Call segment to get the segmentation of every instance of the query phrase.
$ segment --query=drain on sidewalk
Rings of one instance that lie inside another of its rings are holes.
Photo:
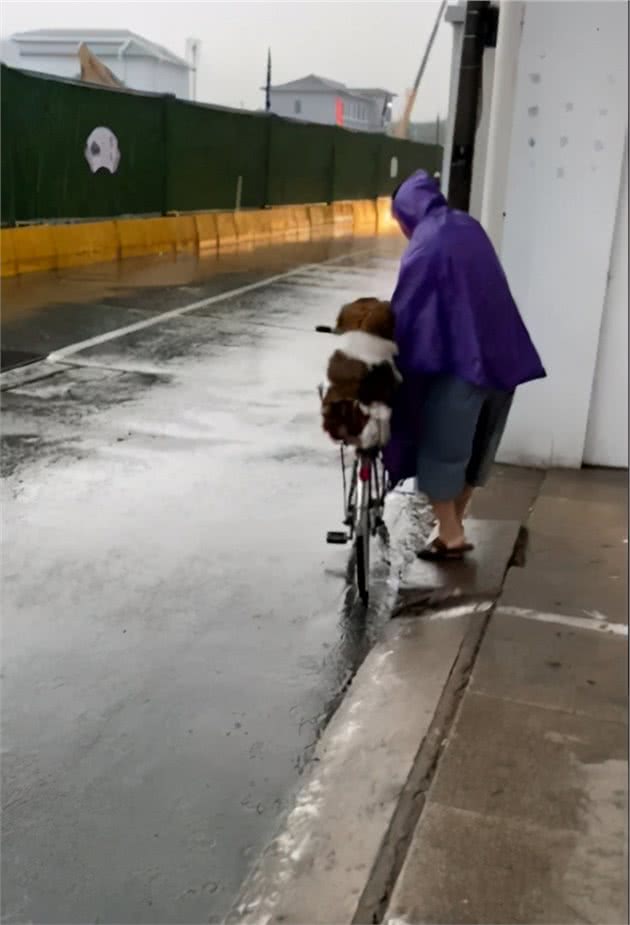
[[[46,354],[35,353],[31,352],[6,349],[0,350],[0,371],[4,372],[19,367],[29,365],[38,361],[45,359]]]

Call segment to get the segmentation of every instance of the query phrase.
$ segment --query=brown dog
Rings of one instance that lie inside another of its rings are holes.
[[[361,331],[392,341],[394,336],[394,318],[391,311],[390,302],[381,300],[371,297],[365,297],[344,305],[339,313],[336,324],[336,333],[342,334],[351,331]]]
[[[327,371],[329,386],[322,399],[323,429],[335,440],[358,445],[368,445],[386,438],[388,431],[388,413],[399,379],[393,360],[396,350],[393,340],[394,322],[389,302],[370,297],[359,299],[343,306],[337,318],[335,331],[339,336],[339,347],[331,356]]]

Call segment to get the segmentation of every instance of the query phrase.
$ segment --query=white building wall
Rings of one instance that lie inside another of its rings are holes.
[[[336,116],[336,96],[330,93],[315,93],[311,92],[302,94],[285,92],[275,92],[271,90],[271,111],[280,116],[328,125],[335,124]],[[295,113],[295,100],[301,101],[301,113]]]
[[[153,92],[155,63],[149,60],[139,59],[127,59],[123,57],[103,55],[99,58],[111,71],[131,89]]]
[[[173,94],[182,99],[189,99],[189,80],[187,71],[172,64],[154,59],[135,57],[123,58],[122,64],[113,58],[102,58],[103,61],[129,88],[144,92]]]
[[[61,77],[75,79],[80,72],[80,62],[77,54],[76,58],[65,57],[61,57],[54,55],[24,55],[20,54],[16,66],[23,69]]]
[[[518,64],[501,255],[513,293],[546,366],[548,379],[519,388],[499,456],[502,461],[532,465],[578,467],[582,464],[610,259],[627,122],[627,5],[622,2],[564,2],[526,2]]]
[[[190,99],[190,78],[188,70],[167,62],[160,62],[158,70],[157,92],[174,94],[181,99]]]
[[[0,39],[0,60],[5,64],[11,67],[20,68],[20,59],[18,47],[11,39]]]
[[[584,459],[586,464],[619,467],[628,467],[628,164],[626,148],[623,164],[607,291],[603,314],[593,391],[589,414]]]
[[[324,93],[310,92],[301,94],[297,92],[277,91],[271,90],[271,111],[279,116],[328,125],[336,125],[336,102],[340,98],[344,105],[344,127],[364,131],[382,131],[381,117],[384,100],[379,103],[371,100],[359,101],[340,92],[329,91]],[[301,113],[295,113],[295,100],[301,101]]]
[[[131,89],[143,92],[171,93],[182,99],[189,99],[189,85],[188,70],[169,63],[150,58],[101,55],[100,60],[121,80]],[[77,52],[77,57],[50,55],[20,55],[15,66],[25,69],[61,77],[76,79],[80,74],[80,63]]]

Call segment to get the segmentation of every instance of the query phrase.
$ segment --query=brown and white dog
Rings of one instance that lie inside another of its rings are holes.
[[[328,386],[322,397],[323,429],[335,440],[358,446],[364,449],[385,445],[389,439],[392,402],[400,377],[395,365],[396,346],[393,339],[394,323],[389,302],[371,298],[362,298],[343,306],[338,316],[335,331],[339,338],[337,346],[329,361],[327,370]]]

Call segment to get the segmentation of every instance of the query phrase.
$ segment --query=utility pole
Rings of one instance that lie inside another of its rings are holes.
[[[418,72],[412,89],[408,96],[402,118],[397,126],[396,136],[400,138],[406,138],[412,110],[415,103],[418,89],[428,61],[429,57],[448,0],[442,0],[435,22],[426,47]]]
[[[186,41],[186,55],[190,68],[190,81],[191,85],[190,92],[191,98],[193,102],[197,100],[197,75],[201,42],[195,38],[188,38]]]
[[[271,52],[268,48],[267,65],[267,70],[265,92],[265,111],[270,113],[271,107],[271,100],[270,96],[271,86],[271,74],[272,70],[271,59]]]

